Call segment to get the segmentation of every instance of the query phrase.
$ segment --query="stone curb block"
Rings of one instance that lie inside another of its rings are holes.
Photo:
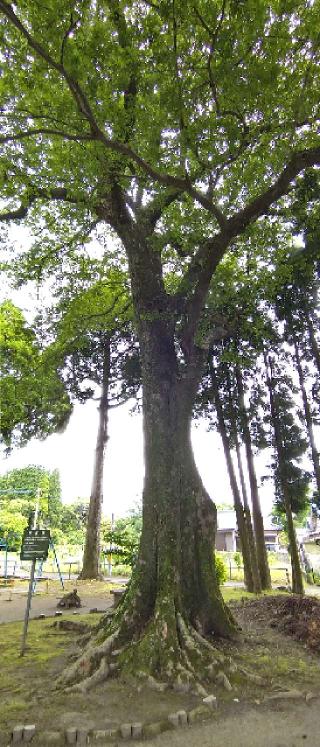
[[[131,724],[127,724],[125,723],[120,725],[120,733],[122,738],[125,739],[131,739]]]
[[[35,734],[36,729],[35,725],[25,725],[23,731],[23,742],[30,742],[33,738]]]
[[[217,697],[211,694],[205,698],[203,698],[203,704],[208,706],[213,709],[216,709],[217,707]]]
[[[75,744],[76,744],[77,738],[77,732],[76,728],[72,727],[66,730],[66,744],[70,745]]]
[[[179,725],[182,726],[186,726],[188,723],[187,712],[184,710],[179,710],[177,713],[177,715],[179,719]]]
[[[170,725],[174,728],[178,728],[179,724],[179,717],[178,713],[172,713],[168,715],[167,719]]]
[[[76,744],[82,745],[86,745],[88,741],[88,731],[87,729],[79,728],[81,729],[77,729]]]
[[[132,738],[135,739],[140,739],[142,736],[142,727],[143,727],[142,723],[138,722],[134,723],[133,723],[131,728]]]
[[[24,729],[23,725],[18,725],[14,727],[12,733],[12,743],[15,744],[16,744],[22,741],[23,735],[23,729]]]

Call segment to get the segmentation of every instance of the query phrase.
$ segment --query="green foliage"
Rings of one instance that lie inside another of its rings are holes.
[[[44,437],[53,431],[64,427],[71,413],[71,405],[63,384],[55,369],[48,369],[44,360],[33,329],[28,326],[21,311],[9,301],[5,301],[0,306],[0,365],[1,387],[1,404],[0,435],[5,446],[9,450],[14,445],[22,445],[33,436]]]
[[[64,544],[77,545],[83,545],[84,542],[86,526],[88,510],[88,500],[81,498],[79,498],[72,503],[62,505],[59,514],[55,532],[57,540],[56,541]]]
[[[59,522],[62,509],[60,481],[58,470],[50,472],[41,466],[30,465],[24,468],[10,470],[0,477],[0,526],[3,536],[7,537],[14,549],[20,547],[22,534],[31,511],[35,508],[37,492],[40,488],[40,520],[52,526],[52,534],[55,539],[55,527]]]
[[[113,529],[108,528],[103,534],[103,538],[106,544],[103,552],[108,555],[112,551],[113,561],[116,565],[121,564],[133,567],[138,553],[140,539],[142,528],[142,515],[141,508],[138,506],[131,510],[128,517],[118,518]]]
[[[228,570],[222,558],[216,554],[215,555],[215,563],[216,577],[219,585],[221,585],[225,583],[228,577]]]
[[[242,558],[240,553],[239,552],[235,552],[233,556],[234,561],[239,570],[242,564]]]

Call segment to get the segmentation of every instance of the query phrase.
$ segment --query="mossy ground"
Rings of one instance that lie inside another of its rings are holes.
[[[1,667],[0,690],[0,742],[3,734],[5,745],[12,727],[18,723],[36,723],[38,730],[50,729],[61,730],[73,725],[104,729],[129,721],[158,721],[166,718],[168,712],[192,708],[200,702],[194,695],[169,691],[161,693],[150,690],[145,685],[129,679],[111,679],[86,694],[55,692],[53,687],[55,679],[65,666],[71,654],[76,655],[79,650],[76,645],[77,635],[73,632],[64,632],[52,626],[54,619],[30,621],[28,640],[28,650],[23,658],[19,655],[22,627],[22,622],[0,625],[0,655]],[[266,694],[279,689],[298,689],[305,693],[310,692],[320,693],[320,660],[318,656],[309,652],[299,643],[270,627],[267,620],[263,623],[252,618],[245,602],[238,601],[248,596],[242,589],[233,590],[225,587],[224,594],[228,602],[233,601],[233,611],[242,628],[239,640],[232,642],[218,640],[217,644],[230,659],[230,667],[236,664],[238,669],[233,675],[233,689],[229,692],[213,683],[208,686],[208,691],[216,694],[220,707],[227,712],[235,698],[243,705],[262,702]],[[100,615],[81,615],[80,619],[71,613],[63,615],[63,619],[80,620],[92,626],[98,622]],[[243,677],[242,668],[263,678],[263,686]]]

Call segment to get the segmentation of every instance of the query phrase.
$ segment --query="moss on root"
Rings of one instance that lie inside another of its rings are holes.
[[[163,593],[158,595],[152,617],[148,619],[144,625],[137,625],[136,602],[131,589],[111,617],[102,619],[94,635],[77,661],[64,671],[57,682],[57,687],[77,690],[84,692],[112,676],[134,677],[145,680],[150,687],[160,690],[170,687],[181,692],[190,691],[203,696],[206,692],[203,685],[211,681],[218,681],[224,664],[224,655],[192,625],[186,619],[175,602],[173,594]]]

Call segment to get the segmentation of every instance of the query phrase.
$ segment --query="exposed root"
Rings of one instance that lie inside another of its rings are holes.
[[[119,631],[118,630],[99,645],[96,644],[95,640],[90,643],[80,658],[76,662],[66,669],[58,679],[56,683],[56,688],[60,689],[72,685],[77,685],[82,690],[91,686],[102,679],[106,679],[110,672],[108,657],[118,638]],[[99,675],[96,680],[93,679],[95,675]],[[99,669],[96,671],[97,665]]]
[[[237,668],[233,668],[228,659],[208,640],[177,611],[173,597],[164,595],[157,599],[153,616],[142,629],[134,601],[130,603],[128,597],[121,602],[121,609],[116,610],[112,620],[105,618],[100,622],[93,639],[89,642],[78,660],[71,664],[62,674],[56,684],[56,688],[65,688],[69,691],[78,691],[83,693],[115,674],[126,677],[141,679],[145,686],[161,693],[169,687],[178,692],[191,692],[202,698],[208,695],[207,688],[212,683],[219,684],[228,690],[232,688],[229,678]],[[242,673],[250,679],[247,672]]]

